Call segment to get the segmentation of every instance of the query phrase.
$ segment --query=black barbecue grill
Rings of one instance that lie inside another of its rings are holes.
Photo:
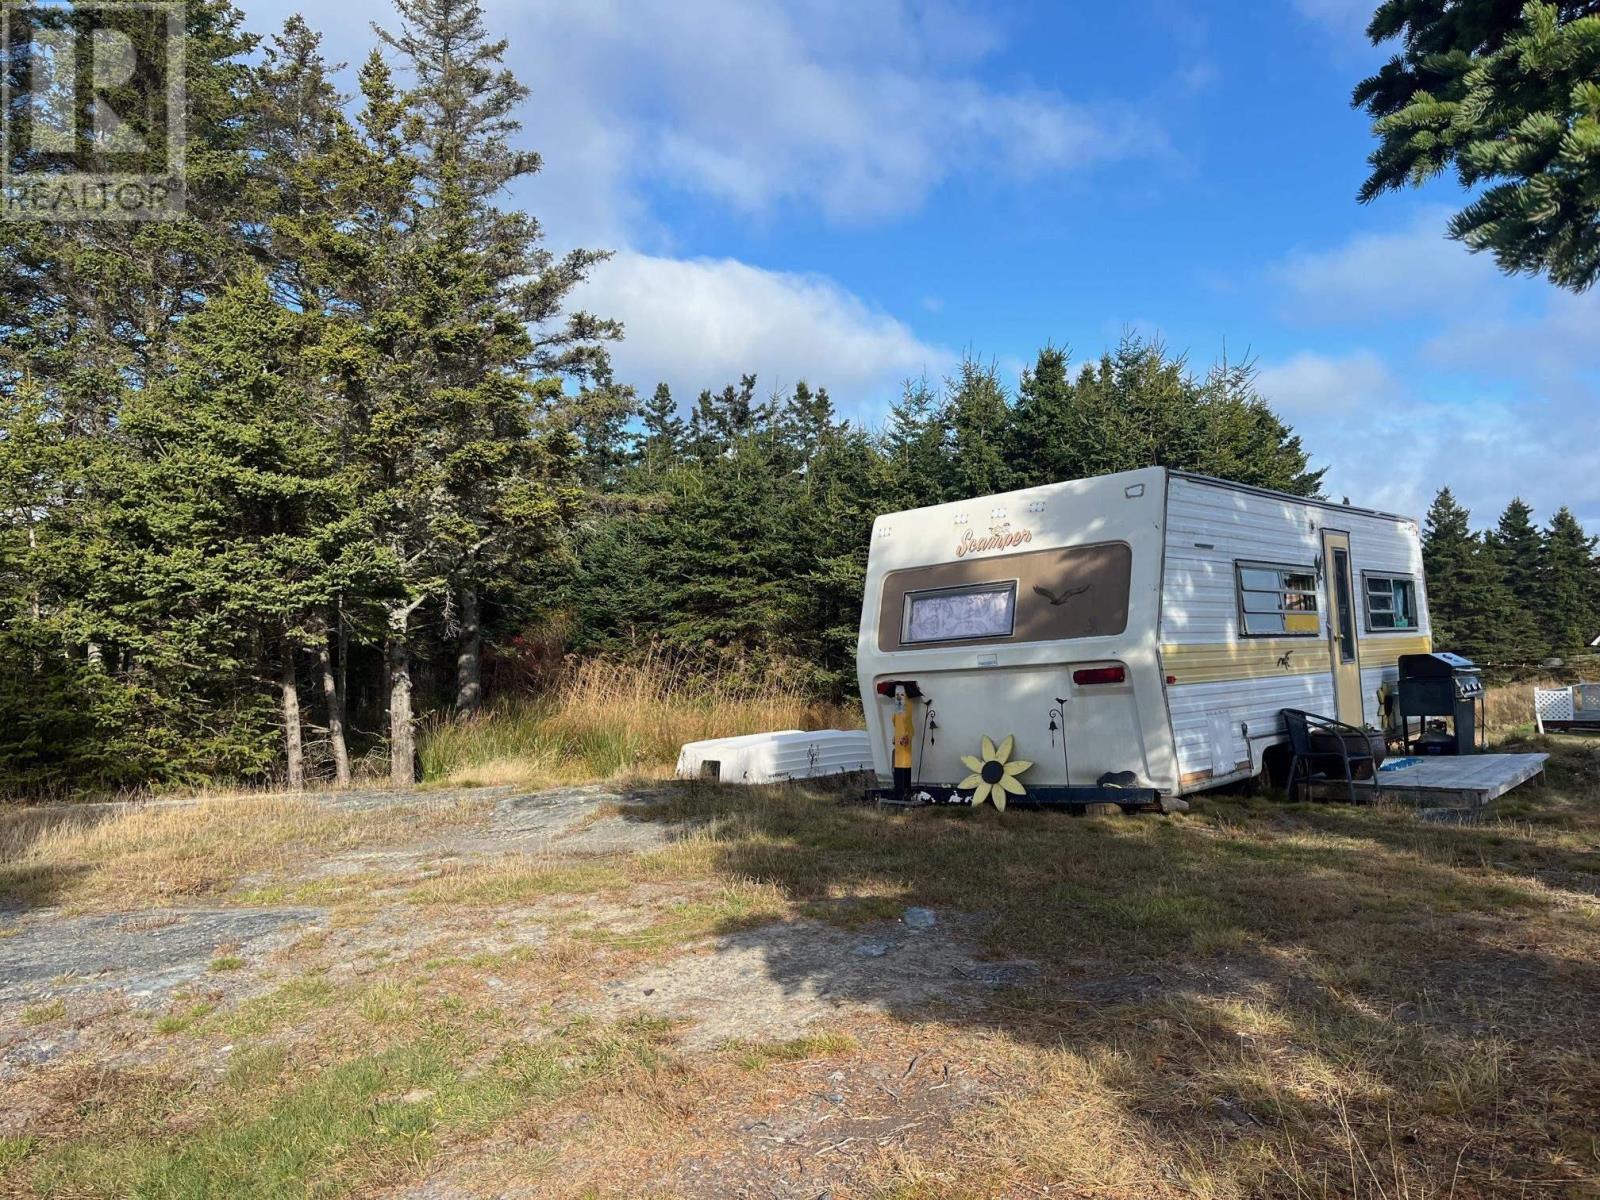
[[[1426,755],[1472,754],[1477,749],[1478,711],[1485,694],[1479,667],[1457,654],[1439,653],[1404,655],[1399,658],[1398,705],[1399,727],[1408,742],[1408,752]],[[1420,735],[1416,741],[1410,741],[1410,718],[1420,718]],[[1452,725],[1447,734],[1438,722],[1430,722],[1429,718],[1448,718]]]

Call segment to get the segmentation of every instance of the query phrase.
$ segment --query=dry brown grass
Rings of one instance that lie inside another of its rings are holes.
[[[775,676],[757,682],[733,673],[716,674],[654,653],[638,661],[588,659],[572,664],[548,694],[502,704],[472,721],[439,721],[425,732],[421,750],[427,778],[453,784],[546,784],[621,777],[659,777],[669,773],[686,742],[772,730],[860,727],[859,711],[816,703],[795,685]]]
[[[245,876],[278,873],[311,855],[383,844],[470,820],[485,810],[480,802],[402,802],[364,810],[340,810],[311,799],[280,795],[122,806],[103,805],[0,810],[0,898],[23,905],[60,904],[72,907],[143,907],[227,893]]]
[[[655,878],[721,876],[768,884],[812,916],[914,904],[982,914],[982,935],[997,958],[1029,957],[1041,966],[1037,989],[995,999],[967,1028],[934,1026],[947,1053],[1003,1063],[1008,1088],[932,1146],[885,1148],[840,1195],[947,1196],[1347,1196],[1395,1198],[1591,1194],[1600,1174],[1600,1128],[1582,1097],[1600,1093],[1600,1052],[1590,1032],[1600,1013],[1595,933],[1600,932],[1600,765],[1591,742],[1556,738],[1550,787],[1519,792],[1499,819],[1471,827],[1427,822],[1406,808],[1303,805],[1212,795],[1190,817],[1076,822],[1050,814],[931,813],[908,817],[823,805],[800,791],[686,793],[674,815],[708,822],[700,834],[649,856]]]
[[[1520,731],[1530,731],[1534,726],[1534,688],[1548,689],[1567,685],[1551,677],[1545,677],[1492,686],[1487,689],[1485,700],[1485,717],[1490,734],[1504,735]]]
[[[573,862],[543,854],[443,864],[387,881],[385,901],[285,953],[274,988],[233,1004],[202,994],[178,998],[148,1034],[120,1027],[118,1049],[165,1037],[172,1061],[142,1072],[60,1071],[40,1144],[0,1137],[0,1189],[47,1195],[380,1195],[431,1174],[463,1190],[582,1197],[823,1193],[876,1200],[966,1197],[1356,1197],[1387,1200],[1594,1195],[1600,1175],[1600,959],[1600,739],[1538,742],[1554,754],[1549,787],[1519,790],[1483,825],[1436,824],[1400,807],[1292,804],[1243,795],[1209,795],[1188,816],[1092,819],[1019,811],[893,813],[845,805],[828,790],[689,788],[633,819],[658,820],[688,835],[643,855]],[[948,934],[1037,968],[1029,983],[971,1004],[872,1015],[851,1007],[807,1038],[690,1054],[662,1024],[585,1022],[583,1002],[650,962],[706,953],[715,936],[805,916],[869,931],[911,903],[935,907]],[[140,823],[0,833],[0,846],[65,873],[64,893],[85,904],[171,880],[204,893],[243,868],[290,871],[301,857],[413,834],[434,817],[386,811],[313,815],[291,800],[143,812]],[[349,968],[368,921],[437,931],[429,943]],[[222,1044],[235,1049],[220,1081],[211,1063]],[[535,925],[546,941],[494,941]]]

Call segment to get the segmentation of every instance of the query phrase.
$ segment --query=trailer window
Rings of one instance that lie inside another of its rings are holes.
[[[1242,632],[1247,636],[1314,637],[1320,633],[1320,627],[1316,579],[1314,568],[1240,562],[1236,567]]]
[[[1367,631],[1374,632],[1413,630],[1418,627],[1415,582],[1410,577],[1367,574],[1365,578],[1367,617]]]
[[[1126,543],[1109,543],[988,557],[969,556],[956,561],[894,571],[885,577],[878,616],[878,645],[889,652],[934,646],[989,645],[1002,642],[1025,643],[1117,636],[1127,631],[1133,554]]]
[[[947,589],[907,594],[905,601],[905,628],[902,641],[906,644],[958,641],[1011,637],[1015,627],[1016,584],[1009,583],[997,586]]]

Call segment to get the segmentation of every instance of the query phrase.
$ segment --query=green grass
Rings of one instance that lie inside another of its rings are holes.
[[[169,1036],[187,1032],[193,1030],[215,1011],[217,1005],[207,1002],[193,1005],[181,1011],[162,1015],[154,1021],[152,1027],[157,1033]]]
[[[235,1060],[225,1080],[231,1096],[208,1123],[179,1135],[131,1138],[110,1143],[73,1143],[42,1150],[37,1143],[17,1143],[8,1150],[11,1164],[27,1166],[34,1189],[46,1196],[174,1198],[228,1197],[249,1200],[345,1195],[415,1172],[434,1155],[442,1138],[479,1132],[528,1104],[549,1104],[606,1075],[651,1070],[660,1062],[661,1024],[637,1021],[607,1028],[580,1022],[543,1041],[513,1044],[500,1049],[486,1069],[471,1065],[476,1045],[442,1033],[334,1064],[282,1088],[282,1054],[265,1049]]]
[[[858,1044],[855,1038],[843,1033],[825,1033],[773,1042],[731,1044],[725,1048],[741,1068],[750,1071],[760,1071],[774,1064],[799,1062],[848,1054],[857,1049]]]
[[[237,956],[225,955],[213,959],[209,968],[211,972],[222,973],[239,971],[246,966],[245,960]]]
[[[869,896],[865,897],[846,897],[832,900],[803,902],[798,910],[809,919],[821,921],[845,930],[858,930],[876,923],[894,921],[901,917],[907,904],[902,896]]]
[[[23,1161],[38,1146],[38,1139],[30,1136],[0,1136],[0,1172],[5,1172],[14,1165]]]
[[[346,876],[330,879],[316,879],[258,885],[237,891],[227,898],[233,903],[243,907],[322,906],[369,902],[374,888],[388,882],[385,876]]]
[[[304,1022],[312,1015],[332,1006],[340,991],[320,975],[311,975],[295,979],[265,995],[247,999],[231,1012],[220,1015],[216,1024],[222,1032],[234,1037],[254,1037]]]
[[[783,899],[773,890],[757,886],[736,884],[723,886],[716,894],[708,898],[672,902],[658,910],[653,920],[641,928],[618,931],[602,928],[577,927],[571,931],[575,940],[592,944],[650,950],[685,946],[711,935],[723,935],[767,924],[782,918],[786,910]]]
[[[51,1023],[64,1019],[66,1015],[66,1006],[64,1000],[56,999],[51,1001],[33,1003],[24,1007],[21,1013],[21,1020],[24,1025],[35,1026]]]

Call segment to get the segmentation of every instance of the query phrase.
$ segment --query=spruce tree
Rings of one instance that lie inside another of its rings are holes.
[[[1543,551],[1540,562],[1539,613],[1543,629],[1555,654],[1568,655],[1580,651],[1600,632],[1600,598],[1595,589],[1595,558],[1597,539],[1587,534],[1569,509],[1562,507],[1552,518],[1543,535]]]
[[[792,393],[784,400],[781,421],[784,439],[792,449],[799,464],[809,465],[822,448],[823,444],[836,427],[836,416],[831,399],[825,387],[814,392],[804,379],[797,381]]]
[[[1162,345],[1129,335],[1097,362],[1084,366],[1075,383],[1070,428],[1086,475],[1098,475],[1158,465],[1182,468],[1195,466],[1207,449],[1204,424],[1185,361],[1167,356]]]
[[[321,36],[295,15],[267,43],[251,84],[250,107],[254,174],[268,217],[256,240],[275,297],[304,317],[308,345],[319,345],[339,319],[343,265],[328,258],[323,234],[347,216],[339,211],[339,180],[355,149],[355,134],[343,110],[348,99],[338,92],[330,76],[343,65],[330,65],[321,54]],[[360,598],[332,595],[325,609],[306,615],[307,649],[324,712],[329,753],[338,785],[347,786],[352,778],[345,689],[350,645],[347,609],[361,609]],[[326,380],[328,362],[310,355],[281,367],[308,393],[326,397],[325,419],[335,431],[341,463],[350,460],[349,431]]]
[[[1485,665],[1506,661],[1514,647],[1508,645],[1507,615],[1514,607],[1494,546],[1471,531],[1469,512],[1457,502],[1448,487],[1440,490],[1429,510],[1423,536],[1423,557],[1427,580],[1428,601],[1434,644],[1441,649],[1454,651]]]
[[[681,645],[721,657],[748,670],[770,665],[781,650],[802,590],[795,573],[801,557],[793,547],[799,532],[785,514],[794,479],[778,468],[780,449],[771,424],[758,424],[754,376],[745,376],[737,387],[730,385],[717,394],[704,393],[691,434],[705,449],[721,445],[698,462],[694,478],[674,500],[666,518],[667,550],[657,559],[670,570],[665,598],[666,634]]]
[[[511,145],[522,129],[515,112],[529,93],[503,64],[507,43],[489,36],[478,0],[397,0],[398,32],[377,31],[412,73],[414,84],[402,99],[406,120],[399,127],[419,168],[414,227],[415,255],[432,286],[410,306],[426,333],[409,368],[448,416],[437,443],[446,469],[442,524],[452,527],[451,543],[434,556],[459,616],[456,710],[471,713],[481,702],[482,591],[492,580],[561,531],[534,525],[570,509],[574,496],[559,482],[542,507],[526,495],[531,459],[514,464],[529,449],[536,402],[547,412],[564,404],[560,389],[526,389],[522,377],[569,378],[588,385],[586,411],[623,412],[628,398],[601,395],[610,382],[603,342],[620,336],[620,326],[580,311],[563,314],[570,293],[606,254],[578,249],[558,258],[543,246],[543,230],[526,212],[500,210],[494,202],[507,188],[541,170],[539,156]],[[571,449],[552,440],[540,447],[533,457],[550,466],[570,457]],[[571,429],[578,421],[569,415],[555,423]]]
[[[166,742],[165,718],[156,697],[86,653],[83,633],[95,623],[83,609],[83,522],[69,519],[63,510],[81,503],[81,441],[56,417],[44,386],[25,378],[14,388],[0,389],[0,778],[10,793],[129,787],[181,773]]]
[[[684,451],[685,425],[678,415],[676,402],[667,383],[661,382],[655,388],[650,399],[644,404],[641,415],[644,436],[638,442],[637,465],[649,479],[658,477],[677,464]]]
[[[33,665],[76,693],[75,718],[60,729],[92,729],[102,741],[99,754],[67,755],[97,782],[116,784],[184,776],[202,763],[255,762],[254,752],[231,754],[225,701],[227,670],[208,675],[205,662],[190,660],[181,676],[168,674],[136,652],[143,633],[124,622],[139,600],[109,513],[118,498],[107,490],[130,451],[121,422],[126,405],[171,375],[175,334],[224,282],[249,267],[249,237],[263,216],[246,176],[245,58],[253,47],[237,10],[223,0],[195,0],[183,6],[187,84],[187,192],[185,214],[174,220],[143,222],[0,222],[0,326],[6,330],[5,354],[0,355],[0,394],[29,401],[11,415],[36,431],[48,430],[50,477],[38,482],[43,502],[31,514],[20,576],[30,580],[26,609],[36,631],[48,630]],[[26,56],[10,55],[3,69],[26,71]],[[0,725],[14,727],[12,712],[0,709]]]
[[[401,0],[399,32],[380,35],[399,55],[414,85],[402,92],[379,55],[371,56],[360,73],[360,122],[329,164],[325,209],[300,236],[322,279],[337,282],[327,363],[341,393],[349,454],[366,475],[362,495],[382,540],[388,582],[368,595],[383,608],[392,780],[403,786],[413,778],[415,708],[413,700],[414,619],[423,606],[435,606],[455,642],[456,710],[471,713],[481,701],[481,647],[490,605],[519,594],[541,555],[560,542],[582,495],[575,469],[582,415],[602,412],[610,383],[603,343],[621,332],[615,324],[563,310],[567,296],[601,255],[579,250],[557,257],[542,246],[542,229],[530,216],[494,205],[506,187],[539,169],[538,155],[512,148],[523,89],[503,67],[505,44],[486,35],[479,5],[469,0]],[[562,380],[580,383],[580,400],[570,399]]]
[[[1326,468],[1313,470],[1302,440],[1273,410],[1256,388],[1257,370],[1253,362],[1231,363],[1225,360],[1213,366],[1197,387],[1196,396],[1201,406],[1204,446],[1192,469],[1214,477],[1308,497],[1319,497]]]
[[[1458,642],[1465,619],[1464,591],[1473,553],[1473,539],[1468,511],[1459,504],[1449,488],[1445,487],[1438,492],[1427,514],[1422,541],[1422,552],[1427,585],[1429,611],[1435,644],[1442,648],[1449,648]]]
[[[956,498],[947,468],[946,431],[938,396],[925,378],[906,382],[900,397],[891,408],[887,425],[882,435],[880,452],[885,459],[883,497],[885,511],[918,507]]]
[[[1504,637],[1507,656],[1517,663],[1532,663],[1542,660],[1549,653],[1549,643],[1543,633],[1537,611],[1543,550],[1542,539],[1532,520],[1532,509],[1519,498],[1514,498],[1503,512],[1489,541],[1498,562],[1508,593],[1508,607],[1504,615]]]
[[[255,279],[232,286],[184,324],[173,378],[128,400],[120,426],[130,451],[115,464],[106,483],[109,530],[118,546],[123,600],[115,609],[134,659],[205,695],[205,676],[230,678],[230,690],[247,699],[261,692],[255,679],[276,679],[280,722],[285,778],[293,788],[304,783],[299,680],[310,620],[337,590],[357,584],[371,558],[353,503],[354,477],[339,464],[336,439],[316,398],[299,385],[290,366],[308,354],[306,317],[273,303],[264,281]],[[259,756],[229,764],[230,770],[259,775],[269,758],[248,723],[236,719],[234,754]]]
[[[1355,89],[1353,103],[1369,112],[1379,144],[1369,160],[1373,171],[1360,192],[1363,203],[1391,190],[1420,186],[1449,168],[1475,197],[1451,222],[1449,234],[1475,251],[1489,251],[1507,273],[1542,273],[1560,286],[1583,292],[1600,277],[1600,62],[1600,12],[1587,0],[1521,3],[1516,0],[1384,0],[1367,31],[1375,45],[1395,36],[1403,40],[1400,52]]]
[[[1086,475],[1073,410],[1075,391],[1069,374],[1070,356],[1067,350],[1048,345],[1040,351],[1033,365],[1022,372],[1013,418],[1011,460],[1019,486],[1035,486],[1079,478]]]
[[[585,387],[562,403],[561,420],[573,430],[579,445],[577,473],[583,484],[596,496],[618,489],[623,483],[626,470],[639,456],[639,440],[633,428],[641,410],[632,388],[615,385],[607,371],[596,381],[597,386]]]
[[[1010,401],[994,366],[969,358],[962,363],[956,376],[947,381],[941,421],[948,433],[948,462],[941,481],[943,496],[950,498],[976,497],[1010,490],[1017,476],[1005,453],[1011,421]]]
[[[872,526],[882,500],[874,469],[875,451],[870,437],[847,424],[834,422],[822,430],[806,471],[805,486],[792,505],[788,521],[800,554],[800,594],[790,616],[788,650],[810,669],[812,688],[836,700],[855,693],[855,663],[866,562],[863,547],[870,545]]]

